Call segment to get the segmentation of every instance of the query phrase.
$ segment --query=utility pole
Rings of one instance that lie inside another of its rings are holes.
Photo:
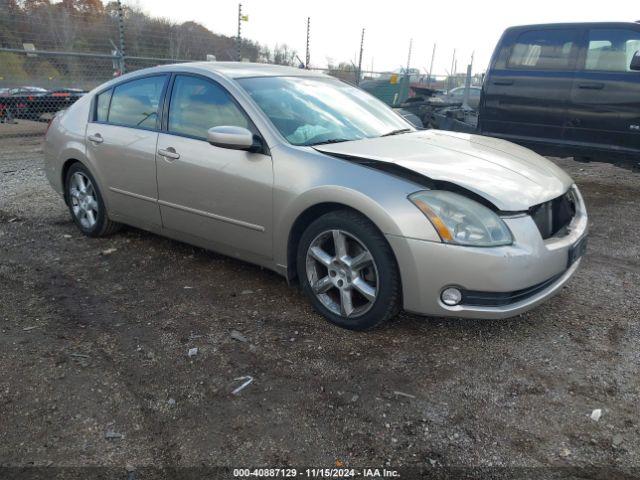
[[[363,48],[364,42],[365,28],[363,28],[362,31],[361,36],[361,40],[359,56],[358,67],[358,73],[356,85],[357,84],[358,86],[362,77],[361,73],[362,71],[362,66]]]
[[[305,68],[308,69],[310,68],[310,17],[308,17],[307,19],[307,23],[306,44],[306,59]]]
[[[119,35],[119,65],[120,75],[123,75],[125,72],[125,49],[124,26],[124,17],[121,0],[117,0],[118,23]]]
[[[472,76],[472,72],[474,57],[474,52],[472,52],[470,63],[468,64],[466,73],[464,89],[462,107],[466,110],[471,109],[468,103],[470,92],[471,80]]]
[[[456,54],[456,50],[454,47],[453,54],[451,68],[449,83],[448,89],[454,88],[453,87],[453,78],[455,74],[454,69],[455,71]]]
[[[242,5],[243,4],[239,3],[238,8],[238,23],[236,43],[237,52],[236,55],[236,59],[237,61],[241,61],[241,34],[242,12]]]
[[[456,58],[454,65],[453,71],[454,73],[453,79],[453,83],[452,87],[454,88],[458,86],[457,83],[457,71],[458,59]]]
[[[431,85],[431,81],[433,69],[434,61],[436,50],[436,43],[434,43],[430,65],[430,69],[429,69],[427,86],[430,87]]]
[[[412,47],[412,39],[410,39],[408,55],[406,71],[406,74],[409,75],[410,63],[411,59]]]

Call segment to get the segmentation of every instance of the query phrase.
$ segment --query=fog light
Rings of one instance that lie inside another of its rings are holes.
[[[441,299],[444,304],[450,306],[454,306],[458,304],[462,301],[462,295],[459,289],[452,287],[450,287],[443,290],[441,294]]]

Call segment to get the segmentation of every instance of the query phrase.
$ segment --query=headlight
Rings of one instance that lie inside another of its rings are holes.
[[[420,209],[431,222],[443,241],[447,243],[470,246],[491,247],[511,244],[513,240],[511,233],[506,225],[493,211],[477,202],[458,194],[447,191],[420,191],[409,196],[409,200]]]

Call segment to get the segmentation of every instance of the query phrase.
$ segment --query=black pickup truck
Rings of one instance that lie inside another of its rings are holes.
[[[401,106],[414,114],[428,127],[476,133],[506,139],[526,146],[544,155],[583,157],[611,161],[630,159],[635,163],[640,161],[640,23],[580,23],[535,25],[512,27],[505,31],[494,51],[483,85],[478,109],[465,105],[440,107],[431,100],[432,92],[423,93],[414,89],[415,96]]]
[[[478,129],[481,134],[502,138],[525,145],[543,154],[607,158],[626,157],[640,161],[640,23],[576,23],[572,24],[550,24],[512,27],[505,31],[494,52],[484,83],[478,113]]]

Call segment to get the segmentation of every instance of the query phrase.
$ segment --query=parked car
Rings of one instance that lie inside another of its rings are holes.
[[[83,234],[96,237],[113,233],[125,223],[267,267],[300,284],[314,307],[330,321],[348,329],[367,329],[380,324],[403,309],[425,315],[500,319],[522,313],[556,294],[576,272],[586,245],[587,213],[579,191],[569,176],[551,162],[526,149],[498,139],[439,131],[418,131],[394,111],[365,92],[328,76],[306,70],[261,64],[211,62],[162,66],[131,73],[100,86],[55,117],[45,137],[45,172],[53,188],[64,196],[74,222]]]
[[[554,155],[616,157],[623,156],[640,159],[640,23],[576,23],[572,24],[549,24],[513,27],[506,30],[495,49],[485,81],[479,112],[479,133],[506,139],[528,146],[539,152]]]
[[[430,102],[439,102],[447,104],[461,105],[463,103],[465,87],[461,86],[452,89],[445,93],[430,98]],[[468,106],[472,108],[476,108],[479,106],[482,88],[477,86],[470,86],[469,89]]]
[[[43,88],[31,86],[12,88],[0,95],[0,118],[5,118],[11,120],[14,118],[32,120],[39,120],[44,114],[52,114],[71,105],[86,93],[83,90],[70,88],[61,88],[49,90]]]

